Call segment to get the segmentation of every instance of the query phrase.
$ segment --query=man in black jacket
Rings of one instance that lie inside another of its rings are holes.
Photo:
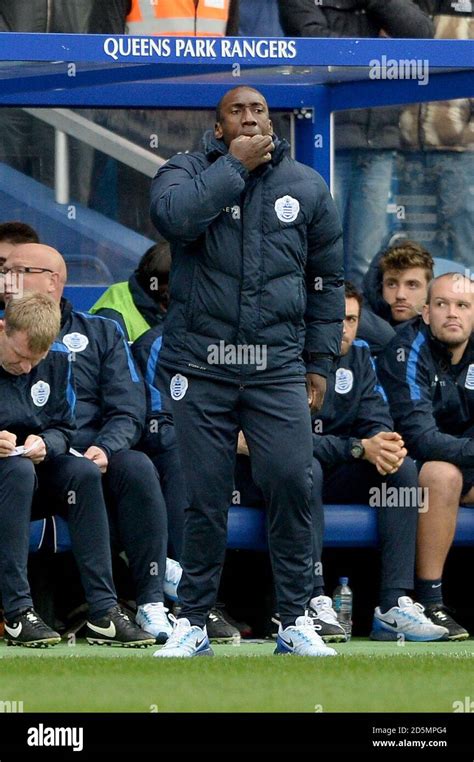
[[[313,528],[314,544],[313,559],[315,572],[313,594],[308,609],[325,640],[339,640],[341,636],[331,599],[324,594],[321,560],[323,527],[323,503],[341,503],[354,502],[367,503],[376,509],[381,551],[381,580],[378,606],[375,610],[371,638],[384,641],[401,639],[420,641],[438,640],[447,638],[447,628],[433,624],[424,614],[423,608],[407,595],[414,587],[415,548],[418,511],[423,509],[419,493],[416,466],[407,454],[402,437],[394,429],[385,395],[377,379],[367,343],[356,338],[362,301],[362,297],[351,284],[346,283],[346,312],[341,352],[323,408],[313,421]]]
[[[400,145],[399,116],[401,111],[397,106],[383,108],[349,110],[337,113],[335,120],[336,129],[335,196],[343,221],[346,276],[358,286],[372,258],[380,248],[383,238],[388,234],[387,213],[387,201],[390,196],[395,154]],[[434,28],[429,16],[410,0],[286,0],[279,0],[280,15],[286,36],[317,37],[378,37],[383,34],[392,37],[433,38]]]
[[[98,642],[104,631],[113,631],[116,645],[147,645],[153,642],[145,633],[131,623],[118,606],[113,584],[107,519],[98,472],[90,462],[66,454],[73,435],[75,395],[71,379],[71,369],[66,348],[61,343],[53,343],[59,329],[60,313],[57,304],[48,296],[37,293],[8,300],[4,321],[0,320],[0,384],[1,388],[0,431],[0,583],[5,613],[5,638],[8,644],[35,647],[53,645],[60,641],[60,636],[43,623],[34,610],[27,578],[27,565],[31,511],[43,517],[45,510],[67,514],[74,552],[89,607],[88,634],[91,642]]]
[[[102,479],[105,498],[117,544],[126,551],[136,589],[136,599],[138,606],[136,622],[160,642],[165,641],[172,629],[163,604],[167,535],[166,510],[157,473],[153,465],[144,453],[130,449],[140,440],[145,424],[145,394],[142,380],[137,371],[127,343],[120,328],[114,321],[74,311],[71,304],[61,297],[67,276],[65,262],[58,252],[47,246],[32,244],[16,247],[4,265],[7,275],[6,299],[9,299],[8,282],[14,273],[22,273],[24,290],[33,289],[50,294],[61,304],[61,321],[60,338],[68,350],[77,390],[77,428],[72,439],[72,447],[94,464]],[[30,267],[44,272],[27,272]]]
[[[169,383],[174,423],[191,504],[186,512],[182,580],[178,591],[183,605],[176,629],[158,656],[184,657],[212,653],[205,629],[206,615],[215,603],[225,550],[227,510],[231,500],[238,431],[242,428],[251,451],[255,479],[265,496],[269,512],[269,536],[277,599],[282,621],[276,653],[333,654],[316,635],[305,613],[311,585],[311,515],[309,505],[311,486],[311,431],[308,401],[314,409],[322,405],[328,372],[339,350],[343,300],[341,228],[333,202],[323,179],[313,170],[289,158],[287,144],[274,136],[267,103],[260,92],[245,86],[228,91],[218,105],[214,133],[205,133],[205,152],[176,155],[159,170],[152,184],[151,215],[158,230],[171,244],[170,300],[159,363],[171,376]]]
[[[431,282],[421,320],[410,321],[399,331],[378,360],[379,377],[388,396],[394,421],[404,438],[409,452],[417,461],[420,470],[419,481],[429,497],[428,510],[420,515],[417,545],[417,597],[425,606],[427,614],[434,622],[448,628],[451,641],[468,638],[468,632],[453,619],[443,603],[442,578],[444,564],[454,536],[459,503],[474,504],[474,347],[472,335],[474,324],[474,288],[471,280],[458,273],[442,275]]]

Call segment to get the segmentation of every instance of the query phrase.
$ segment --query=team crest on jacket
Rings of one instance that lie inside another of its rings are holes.
[[[343,368],[339,368],[336,372],[335,391],[340,394],[345,394],[350,392],[353,387],[353,374],[351,370]]]
[[[182,399],[185,395],[188,388],[188,379],[181,374],[176,374],[171,378],[170,385],[170,393],[173,400],[177,401]]]
[[[296,219],[300,210],[300,205],[298,200],[288,195],[286,195],[276,200],[274,207],[278,218],[281,222],[290,223]]]
[[[474,390],[474,364],[470,364],[467,372],[465,384],[465,388],[469,389],[470,390]]]
[[[63,337],[62,341],[71,352],[81,352],[85,350],[89,343],[89,339],[86,335],[76,332],[71,333],[67,334]]]
[[[49,398],[50,394],[50,385],[44,381],[40,380],[31,387],[31,396],[35,405],[41,407],[45,405]]]

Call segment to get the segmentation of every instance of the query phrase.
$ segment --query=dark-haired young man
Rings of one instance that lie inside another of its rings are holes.
[[[432,281],[434,264],[431,254],[418,243],[407,239],[403,239],[377,255],[372,262],[364,280],[364,299],[367,306],[362,312],[359,330],[359,337],[367,341],[374,356],[379,354],[394,336],[394,330],[398,330],[403,323],[420,315],[425,301],[429,282]],[[381,328],[377,322],[380,318],[387,322]]]

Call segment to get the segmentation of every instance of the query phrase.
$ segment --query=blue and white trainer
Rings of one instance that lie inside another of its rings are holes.
[[[178,601],[178,595],[177,590],[183,572],[181,565],[173,559],[167,558],[166,563],[164,582],[163,589],[165,596],[174,602]]]
[[[393,641],[401,639],[420,642],[441,640],[446,639],[448,632],[447,628],[434,624],[424,613],[424,607],[420,604],[415,602],[408,596],[403,596],[398,599],[398,605],[391,608],[383,615],[379,607],[375,608],[372,630],[370,636],[371,640],[386,641]]]
[[[179,618],[176,623],[172,633],[164,646],[153,654],[156,657],[165,657],[186,658],[200,656],[214,656],[207,634],[206,627],[192,626],[187,618]]]
[[[311,617],[305,616],[301,616],[297,618],[294,626],[290,626],[283,629],[280,624],[277,639],[276,648],[273,654],[291,654],[295,655],[316,657],[329,656],[334,656],[338,654],[334,649],[327,646],[322,639],[315,631]]]
[[[135,619],[137,625],[141,627],[144,631],[149,633],[155,637],[158,644],[162,644],[167,641],[173,630],[173,626],[167,615],[168,610],[162,602],[152,602],[154,603],[143,604],[138,607],[137,613]]]

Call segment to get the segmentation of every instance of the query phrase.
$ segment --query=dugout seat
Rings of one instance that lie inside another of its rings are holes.
[[[325,528],[324,543],[325,547],[375,547],[377,543],[376,509],[365,505],[325,505]],[[265,513],[263,509],[232,505],[229,511],[228,534],[228,548],[267,551]],[[57,552],[71,549],[67,522],[58,516],[31,522],[30,541],[30,552],[35,552],[41,549]],[[87,311],[105,290],[108,286],[70,286],[65,288],[65,296],[70,299],[76,309]],[[454,543],[455,546],[467,546],[474,545],[474,509],[460,507]],[[435,260],[437,264],[437,274],[441,274],[443,267],[464,273],[464,268],[459,264],[445,260]]]

